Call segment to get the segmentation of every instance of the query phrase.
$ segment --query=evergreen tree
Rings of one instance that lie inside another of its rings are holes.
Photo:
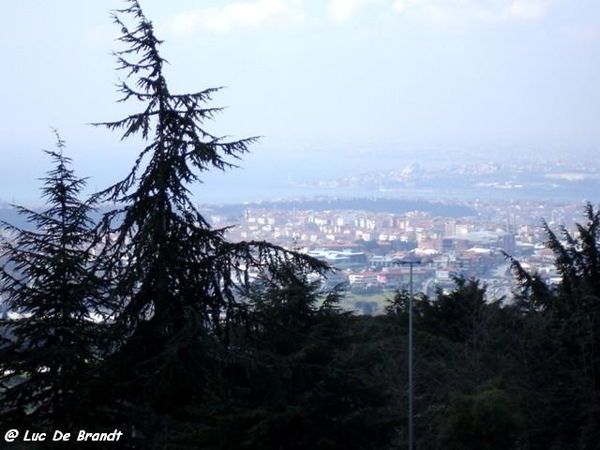
[[[466,279],[459,276],[454,279],[455,286],[450,292],[446,293],[441,288],[437,288],[435,298],[431,299],[425,296],[417,303],[418,312],[416,320],[419,324],[419,328],[444,337],[454,342],[469,343],[477,343],[481,338],[481,334],[486,331],[486,322],[489,322],[488,317],[490,311],[496,305],[491,305],[486,302],[486,286],[482,286],[477,279]]]
[[[90,215],[94,205],[78,199],[86,180],[75,177],[70,158],[63,155],[64,143],[57,135],[57,151],[47,151],[55,166],[46,175],[42,192],[48,207],[42,213],[19,206],[17,211],[26,217],[31,229],[20,229],[4,222],[7,237],[2,242],[1,290],[8,308],[17,317],[3,320],[4,343],[0,349],[0,400],[1,422],[14,428],[19,422],[41,428],[66,430],[90,416],[88,382],[100,356],[99,343],[103,326],[98,321],[108,310],[103,293],[103,283],[94,266],[93,246],[94,242],[93,225]]]
[[[562,226],[557,234],[544,222],[544,228],[547,235],[546,246],[554,252],[556,269],[561,276],[561,282],[554,286],[547,285],[538,273],[528,274],[515,259],[511,261],[521,287],[518,297],[517,307],[526,313],[523,334],[527,336],[526,344],[528,353],[527,374],[530,379],[529,390],[524,393],[532,411],[530,418],[530,437],[533,448],[566,448],[589,449],[596,448],[600,434],[600,415],[598,407],[600,400],[600,359],[595,351],[600,345],[600,317],[598,313],[600,304],[600,211],[595,211],[589,202],[584,209],[585,224],[576,223],[574,234]]]
[[[488,386],[474,394],[457,396],[453,398],[444,417],[438,438],[439,448],[446,450],[476,449],[481,450],[508,450],[521,448],[519,440],[522,432],[522,416],[515,408],[507,394],[502,390],[492,386]]]
[[[414,335],[414,382],[415,402],[414,406],[415,446],[425,449],[466,448],[493,448],[494,442],[500,446],[504,437],[516,444],[505,448],[515,448],[521,430],[515,428],[510,436],[504,436],[501,428],[477,431],[481,426],[475,423],[483,419],[503,421],[502,412],[504,406],[494,409],[479,411],[480,399],[487,399],[489,389],[497,390],[510,401],[510,407],[515,409],[513,418],[518,418],[518,402],[514,401],[510,382],[521,367],[515,368],[511,347],[513,341],[511,315],[503,308],[501,299],[489,300],[486,293],[487,287],[478,280],[456,277],[451,291],[437,289],[434,296],[419,294],[413,303]],[[388,380],[398,415],[405,416],[407,402],[406,351],[409,293],[400,290],[387,307],[387,315],[381,318],[381,324],[388,327],[380,342],[385,346],[381,358],[386,362],[380,366],[381,377]],[[406,446],[404,430],[399,429],[398,440],[399,448]],[[460,411],[466,404],[473,405],[474,411]],[[465,424],[472,428],[464,429]],[[466,442],[472,440],[470,447]]]
[[[575,223],[576,233],[572,234],[564,226],[560,228],[558,236],[544,221],[543,225],[547,236],[546,246],[553,251],[555,257],[555,265],[562,278],[560,286],[561,291],[567,294],[576,291],[583,295],[600,296],[600,247],[600,211],[594,211],[592,203],[587,203],[584,209],[585,224]]]
[[[193,203],[189,189],[192,184],[201,182],[200,173],[211,169],[225,170],[235,166],[231,161],[241,157],[256,138],[231,141],[209,134],[203,124],[221,110],[204,106],[218,89],[210,89],[190,94],[174,94],[170,92],[163,68],[166,62],[158,52],[161,42],[155,36],[152,24],[144,15],[137,0],[129,0],[127,8],[115,12],[114,20],[122,30],[121,42],[126,45],[125,50],[116,53],[120,69],[126,72],[126,80],[120,84],[121,101],[135,100],[143,105],[143,110],[118,121],[95,124],[113,130],[121,130],[123,139],[139,135],[145,143],[132,169],[124,179],[98,194],[100,198],[122,205],[104,217],[102,228],[103,235],[114,237],[106,247],[104,272],[114,276],[115,283],[112,298],[121,302],[116,316],[119,331],[115,354],[108,361],[106,379],[115,403],[126,409],[135,404],[161,422],[161,427],[154,427],[151,420],[142,419],[149,433],[168,434],[165,418],[207,397],[218,366],[224,357],[221,351],[229,348],[232,328],[243,306],[242,298],[250,281],[249,269],[254,268],[277,280],[283,280],[296,273],[323,272],[327,266],[311,258],[264,242],[228,242],[225,229],[213,229]]]
[[[232,449],[239,448],[256,449],[275,448],[298,449],[353,449],[384,448],[393,433],[392,421],[383,411],[386,399],[382,384],[369,373],[368,366],[372,362],[358,355],[357,347],[363,337],[356,334],[354,319],[350,313],[340,311],[337,306],[339,292],[320,292],[318,284],[309,282],[305,277],[298,277],[283,284],[259,283],[248,305],[247,320],[240,324],[235,343],[235,351],[231,352],[232,362],[224,375],[229,387],[210,407],[197,410],[199,421],[208,425],[197,430],[195,441],[211,448]]]

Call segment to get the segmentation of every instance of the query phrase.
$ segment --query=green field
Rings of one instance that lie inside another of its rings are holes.
[[[370,314],[379,314],[383,313],[389,299],[393,298],[395,292],[391,291],[386,292],[369,294],[359,294],[348,292],[344,293],[339,304],[343,309],[350,310],[356,310],[365,312],[363,308],[360,307],[361,303],[364,304],[374,303],[373,308]]]

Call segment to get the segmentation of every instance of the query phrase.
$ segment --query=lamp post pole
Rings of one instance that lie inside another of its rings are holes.
[[[402,265],[409,265],[409,280],[410,292],[408,310],[408,392],[408,450],[413,450],[413,266],[422,262],[418,259],[410,259],[402,261]]]

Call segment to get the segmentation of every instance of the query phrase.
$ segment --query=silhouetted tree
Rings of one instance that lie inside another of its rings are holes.
[[[519,448],[523,425],[523,419],[521,415],[512,403],[508,395],[502,390],[492,386],[488,386],[477,393],[457,396],[452,399],[444,418],[437,440],[441,449],[452,450],[480,449],[485,450],[507,450]]]
[[[2,321],[2,327],[7,339],[0,349],[0,408],[3,424],[14,427],[21,421],[32,427],[66,430],[75,425],[85,423],[85,418],[90,416],[89,403],[89,383],[101,353],[102,326],[99,322],[110,310],[106,302],[102,277],[95,267],[93,223],[89,217],[94,205],[79,199],[86,180],[75,177],[69,158],[63,155],[64,143],[57,135],[57,151],[47,151],[55,165],[44,178],[43,197],[47,203],[47,209],[41,212],[18,206],[18,212],[27,218],[29,229],[20,229],[4,222],[6,236],[2,242],[1,292],[5,297],[6,306],[14,315]]]
[[[218,89],[210,89],[190,94],[174,94],[170,92],[163,68],[166,62],[159,54],[160,42],[155,36],[152,24],[144,15],[137,1],[129,0],[127,8],[115,12],[114,21],[122,30],[120,41],[127,47],[116,54],[120,69],[126,72],[126,81],[121,83],[122,102],[135,101],[144,109],[121,120],[96,124],[112,130],[122,130],[123,139],[139,135],[145,143],[132,169],[124,179],[100,193],[98,197],[122,205],[103,219],[103,232],[106,237],[105,273],[114,275],[115,284],[112,298],[121,300],[116,319],[120,331],[116,345],[117,351],[108,362],[106,380],[114,395],[113,402],[131,419],[135,405],[143,409],[137,424],[138,435],[156,435],[155,446],[170,433],[169,417],[184,417],[183,408],[207,397],[215,373],[212,369],[224,357],[221,351],[229,347],[232,327],[238,315],[242,298],[250,281],[249,269],[253,268],[276,279],[284,279],[290,275],[289,266],[296,272],[325,271],[326,265],[308,257],[264,242],[227,242],[225,229],[213,229],[194,204],[188,187],[200,181],[200,173],[211,169],[224,170],[233,167],[232,161],[244,154],[255,138],[231,141],[210,134],[203,125],[221,109],[203,106]],[[147,417],[145,413],[153,414],[158,423]]]
[[[512,399],[513,391],[506,387],[517,370],[511,352],[513,324],[511,314],[503,308],[502,299],[487,299],[487,286],[477,280],[457,277],[453,288],[449,291],[437,289],[435,296],[417,294],[413,303],[414,337],[415,443],[421,449],[443,449],[455,444],[457,448],[470,448],[465,442],[470,439],[480,440],[471,447],[493,446],[502,442],[502,431],[487,433],[483,431],[476,438],[471,432],[480,425],[468,424],[472,428],[461,437],[462,430],[455,430],[453,419],[467,422],[473,419],[466,410],[460,419],[456,418],[457,411],[468,401],[479,399],[479,393],[493,387],[502,391],[502,396],[509,398],[517,416],[519,403]],[[381,358],[385,362],[379,369],[382,378],[389,380],[389,389],[394,395],[392,406],[398,408],[397,414],[405,416],[407,400],[406,392],[407,378],[406,373],[408,306],[409,293],[400,290],[389,303],[386,316],[379,319],[388,330],[381,341],[384,348]],[[399,427],[399,446],[404,447],[406,433],[403,427]],[[521,433],[518,429],[508,439],[516,442]],[[499,409],[484,413],[492,415],[503,412]],[[385,335],[395,336],[394,340]],[[499,422],[506,417],[498,417]],[[461,442],[451,442],[454,438]]]
[[[534,448],[562,448],[595,449],[600,437],[600,360],[596,350],[600,345],[600,264],[599,260],[600,244],[600,215],[589,202],[584,208],[585,224],[576,223],[574,234],[562,226],[557,234],[544,222],[544,228],[548,238],[545,245],[554,252],[556,269],[562,277],[560,283],[553,286],[547,285],[538,273],[531,274],[524,270],[518,262],[511,258],[511,262],[521,286],[516,307],[525,313],[524,332],[528,349],[527,373],[530,379],[529,390],[524,392],[531,409],[530,439]]]
[[[368,364],[373,363],[357,356],[356,349],[361,343],[353,325],[354,319],[349,313],[340,311],[337,306],[339,292],[321,293],[317,284],[309,282],[302,276],[282,284],[258,283],[250,300],[247,320],[240,327],[235,349],[230,355],[234,360],[223,375],[229,387],[209,409],[199,410],[202,418],[199,422],[211,425],[197,429],[196,442],[222,449],[246,448],[251,449],[277,448],[296,449],[355,449],[382,448],[388,443],[394,430],[391,419],[382,411],[386,401],[385,391],[381,383],[368,372]]]

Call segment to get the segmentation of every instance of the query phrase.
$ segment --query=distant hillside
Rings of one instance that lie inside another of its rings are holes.
[[[201,212],[209,211],[223,214],[234,220],[239,220],[247,208],[263,208],[268,209],[291,210],[295,209],[300,210],[322,211],[333,210],[339,211],[346,210],[356,210],[377,213],[387,213],[402,214],[413,211],[425,212],[440,217],[456,218],[473,216],[477,214],[473,208],[465,204],[457,203],[421,200],[411,200],[388,198],[353,198],[320,197],[312,199],[295,199],[220,205],[205,205],[200,208]],[[16,209],[5,205],[0,208],[0,221],[5,222],[20,228],[28,228],[26,217],[18,214]],[[93,219],[97,219],[101,214],[108,211],[110,207],[103,207],[91,215]]]
[[[439,217],[466,217],[476,215],[476,211],[471,207],[461,203],[439,202],[423,200],[412,200],[388,198],[353,198],[322,197],[314,199],[296,199],[215,206],[211,205],[205,208],[233,217],[239,215],[247,208],[259,208],[289,210],[295,209],[316,211],[339,210],[358,210],[376,213],[390,213],[401,214],[413,211],[427,212]]]

